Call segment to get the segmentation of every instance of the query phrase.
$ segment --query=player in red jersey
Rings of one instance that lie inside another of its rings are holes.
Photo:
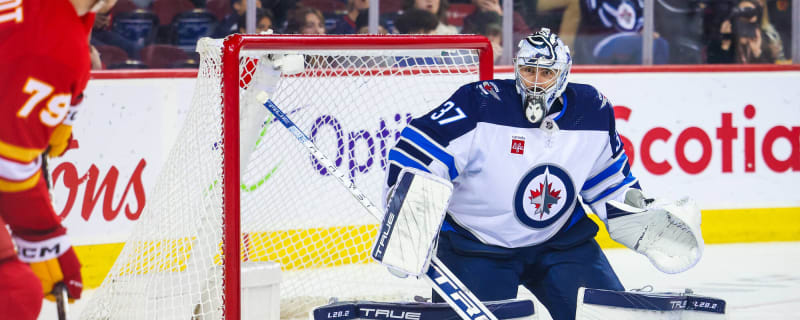
[[[72,124],[89,77],[89,35],[94,19],[93,11],[107,5],[113,5],[114,0],[0,0],[0,129],[0,216],[4,221],[0,227],[9,226],[17,248],[15,256],[9,236],[4,229],[0,236],[0,274],[4,280],[0,282],[0,314],[17,319],[35,319],[38,315],[43,295],[52,297],[51,293],[56,283],[64,283],[71,299],[81,298],[82,282],[79,261],[66,236],[66,231],[52,206],[42,170],[40,156],[48,149],[48,156],[60,156],[65,152],[72,138]],[[30,288],[38,289],[38,295],[30,295]],[[29,263],[29,269],[19,262]],[[29,276],[31,271],[39,280]]]

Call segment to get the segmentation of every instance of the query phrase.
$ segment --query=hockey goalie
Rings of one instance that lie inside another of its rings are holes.
[[[389,162],[385,188],[390,212],[403,188],[402,174],[411,169],[449,181],[454,185],[435,241],[425,238],[434,251],[428,255],[427,247],[414,245],[415,240],[402,234],[379,236],[376,248],[388,248],[381,261],[396,273],[416,274],[428,256],[435,255],[482,301],[498,301],[516,298],[519,284],[524,286],[542,302],[554,319],[574,319],[579,287],[619,291],[625,290],[595,239],[599,227],[586,216],[585,204],[602,220],[614,240],[647,257],[657,269],[670,274],[684,271],[695,265],[702,255],[704,245],[700,230],[700,211],[692,200],[686,199],[675,202],[647,197],[632,173],[615,125],[613,108],[608,99],[592,86],[567,82],[572,61],[569,50],[558,37],[546,28],[519,42],[519,52],[514,61],[516,79],[481,81],[462,86],[446,101],[426,114],[413,119],[401,133],[400,138],[388,155]],[[394,242],[401,258],[390,259]],[[433,302],[443,302],[442,296],[433,291]],[[440,218],[431,216],[426,226]],[[437,210],[429,210],[432,215],[442,214]]]

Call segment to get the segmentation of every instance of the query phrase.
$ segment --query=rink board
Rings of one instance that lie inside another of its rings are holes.
[[[800,194],[796,193],[800,156],[794,138],[800,131],[800,92],[792,89],[800,86],[800,71],[704,72],[667,72],[581,73],[572,74],[572,81],[593,84],[607,96],[615,107],[619,132],[630,146],[629,157],[633,159],[632,171],[650,193],[673,198],[688,194],[699,201],[704,213],[703,233],[707,243],[800,240]],[[189,105],[194,84],[193,73],[183,72],[130,73],[98,73],[87,89],[87,99],[75,128],[80,147],[50,165],[58,174],[54,190],[56,209],[63,218],[83,262],[87,287],[94,287],[102,280],[146,202],[148,188],[152,186]],[[302,234],[304,229],[252,234],[255,239],[272,239]],[[598,238],[603,248],[617,247],[602,230]],[[375,226],[345,226],[353,233],[371,229]],[[345,244],[332,243],[325,249],[342,250]],[[87,181],[93,181],[96,188],[87,194]],[[497,73],[497,78],[510,78],[512,73]],[[370,246],[366,239],[355,248]],[[85,178],[67,181],[69,175]],[[350,263],[367,263],[366,257]],[[330,262],[320,261],[316,265],[327,266]],[[257,183],[247,187],[257,189]]]

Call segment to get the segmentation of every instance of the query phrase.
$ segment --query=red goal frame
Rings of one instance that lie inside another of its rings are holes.
[[[478,51],[479,61],[478,73],[480,80],[492,79],[494,71],[492,46],[486,37],[475,35],[455,35],[451,36],[429,35],[422,36],[414,35],[351,35],[341,36],[307,35],[242,35],[236,34],[226,38],[223,45],[222,60],[223,131],[223,195],[224,207],[223,238],[228,239],[236,239],[236,241],[225,241],[223,248],[224,319],[240,319],[241,313],[240,284],[240,272],[230,272],[230,270],[240,270],[240,202],[239,129],[239,52],[246,49],[315,49],[319,50],[396,49],[472,49]]]

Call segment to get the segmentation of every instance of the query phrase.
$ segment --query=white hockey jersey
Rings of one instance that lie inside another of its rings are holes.
[[[570,83],[561,97],[562,109],[546,116],[540,124],[532,124],[525,119],[524,110],[513,80],[493,80],[467,84],[456,91],[447,101],[424,116],[413,119],[401,133],[401,138],[388,154],[389,162],[385,192],[393,185],[402,167],[414,167],[451,180],[454,185],[454,191],[448,210],[449,219],[485,244],[512,248],[536,245],[547,241],[563,228],[568,228],[585,215],[579,196],[605,221],[605,201],[623,199],[625,191],[632,187],[638,188],[638,181],[631,173],[623,147],[615,128],[613,109],[609,101],[592,86]]]

